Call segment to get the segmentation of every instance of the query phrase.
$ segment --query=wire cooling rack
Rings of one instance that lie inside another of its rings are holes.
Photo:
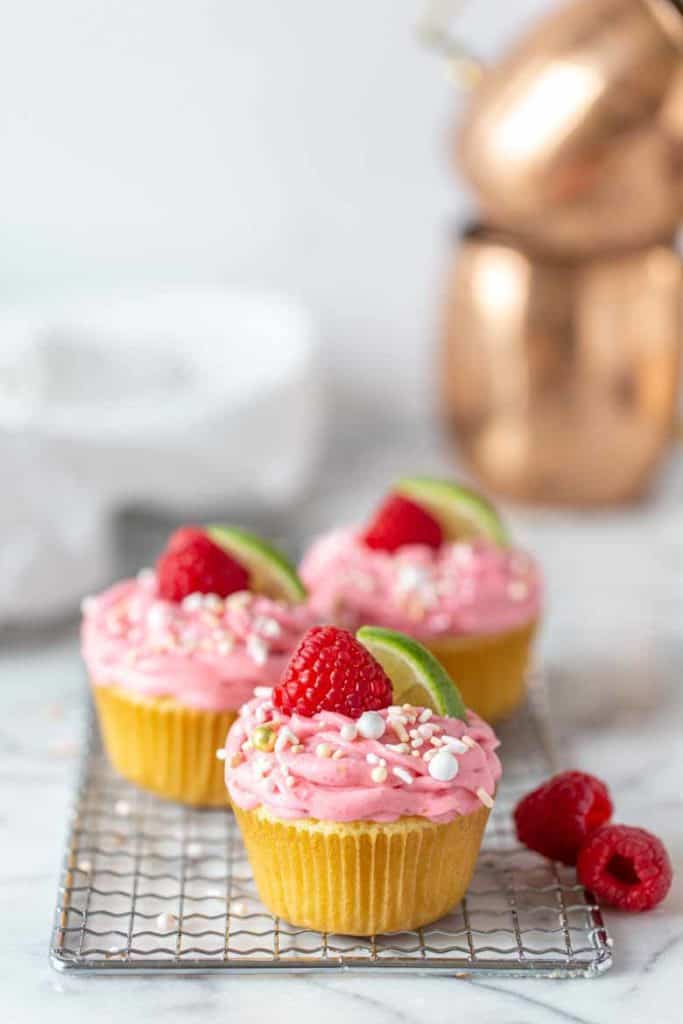
[[[552,771],[554,762],[545,691],[540,680],[535,680],[526,706],[501,729],[504,778],[488,825],[476,873],[466,897],[447,917],[419,930],[363,938],[317,933],[297,928],[268,914],[258,899],[235,821],[230,811],[192,809],[162,801],[126,783],[113,772],[103,752],[96,723],[90,712],[86,747],[70,823],[51,947],[51,963],[59,970],[114,973],[153,972],[380,970],[432,972],[462,976],[481,974],[568,977],[593,976],[611,966],[611,943],[594,897],[577,884],[574,870],[548,862],[518,846],[509,816],[517,799]]]

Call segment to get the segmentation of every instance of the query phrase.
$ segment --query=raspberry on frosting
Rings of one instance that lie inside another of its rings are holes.
[[[246,569],[225,551],[211,540],[203,529],[187,526],[179,529],[170,537],[166,548],[157,562],[157,576],[160,597],[177,602],[194,593],[216,595],[223,598],[249,588],[249,575]]]
[[[361,537],[367,547],[388,552],[393,552],[406,545],[419,544],[432,548],[439,548],[443,541],[443,532],[439,523],[421,506],[409,499],[397,494],[390,494],[377,511],[374,517]]]
[[[309,717],[322,710],[339,712],[357,720],[363,713],[387,707],[392,701],[392,685],[382,667],[353,635],[345,630],[330,626],[318,626],[308,631],[293,654],[273,698],[276,708],[290,714],[295,712]]]

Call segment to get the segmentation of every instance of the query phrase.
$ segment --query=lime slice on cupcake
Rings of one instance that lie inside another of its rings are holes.
[[[394,488],[397,493],[417,503],[427,511],[439,522],[447,541],[460,540],[482,537],[504,546],[508,543],[507,532],[494,506],[476,491],[451,481],[427,477],[402,478]]]
[[[429,708],[438,715],[458,718],[466,721],[466,709],[459,690],[441,664],[428,650],[415,640],[399,632],[379,627],[362,626],[356,634],[356,638],[382,666],[393,684],[394,703]]]
[[[249,572],[251,590],[277,600],[293,603],[304,601],[308,593],[292,565],[282,553],[260,537],[241,528],[227,525],[213,525],[207,527],[206,531],[211,540],[231,555]]]

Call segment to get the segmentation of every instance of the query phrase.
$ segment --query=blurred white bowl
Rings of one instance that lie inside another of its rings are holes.
[[[105,518],[118,506],[132,502],[185,513],[227,502],[240,507],[262,502],[277,508],[296,498],[308,482],[322,444],[324,408],[318,340],[309,314],[291,299],[259,294],[237,294],[217,289],[177,290],[75,305],[47,313],[0,316],[0,451],[22,454],[22,537],[34,535],[36,548],[29,557],[59,570],[68,591],[68,570],[43,522],[46,503],[53,517],[73,517],[73,501],[59,502],[53,480],[71,481],[81,495],[87,493],[91,514]],[[15,521],[15,510],[8,508],[0,517],[6,526]],[[0,549],[11,550],[11,529]],[[0,620],[8,612],[0,595]],[[24,577],[16,565],[16,583]],[[54,484],[47,486],[46,467]],[[36,510],[31,516],[29,494]]]

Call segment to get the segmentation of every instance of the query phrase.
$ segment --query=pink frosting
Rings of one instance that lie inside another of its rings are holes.
[[[82,653],[94,685],[118,685],[150,696],[170,696],[187,706],[213,710],[236,710],[254,695],[255,686],[276,684],[293,649],[313,621],[310,610],[304,605],[287,606],[263,596],[240,591],[224,601],[214,595],[192,595],[179,605],[159,599],[154,572],[146,571],[136,580],[121,581],[100,595],[86,599],[83,604]]]
[[[359,533],[352,529],[339,529],[325,535],[314,542],[301,563],[300,573],[309,590],[311,607],[320,618],[354,630],[363,624],[379,625],[405,632],[424,640],[442,636],[485,635],[523,626],[539,615],[542,595],[540,574],[533,560],[525,553],[485,541],[446,543],[436,550],[423,545],[408,545],[393,553],[370,549],[361,541]]]
[[[343,739],[342,727],[357,726],[355,721],[339,713],[323,711],[310,718],[285,715],[274,709],[270,698],[257,698],[245,705],[229,732],[226,744],[226,782],[233,804],[245,810],[263,806],[276,817],[294,819],[308,818],[340,822],[360,820],[387,822],[406,816],[420,816],[435,822],[447,822],[491,804],[502,769],[495,751],[499,744],[491,727],[469,710],[468,721],[432,716],[418,708],[385,709],[379,713],[386,723],[386,732],[378,739]],[[458,761],[458,772],[449,782],[440,781],[429,774],[430,760],[445,746]],[[257,749],[252,743],[255,727],[266,724],[276,736],[275,749],[268,751]],[[401,730],[416,732],[405,744],[401,742]],[[449,737],[457,742],[449,749]]]

